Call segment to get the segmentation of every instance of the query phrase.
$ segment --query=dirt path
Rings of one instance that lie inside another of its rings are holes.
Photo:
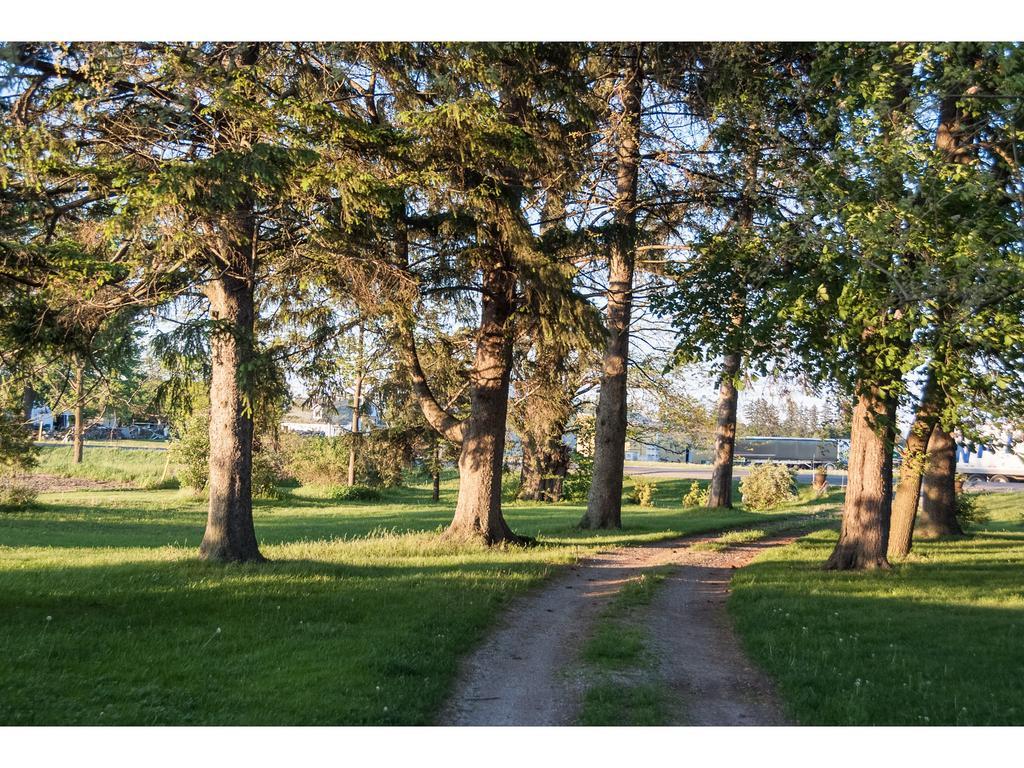
[[[748,564],[764,549],[793,541],[797,536],[789,536],[729,548],[723,552],[686,552],[685,563],[671,573],[658,588],[646,614],[651,648],[659,662],[661,679],[675,695],[677,724],[698,725],[783,725],[787,722],[770,680],[750,662],[741,648],[726,610],[732,571]]]
[[[68,477],[39,473],[17,475],[12,478],[17,484],[29,487],[41,493],[47,493],[66,492],[84,490],[121,490],[133,488],[129,483],[110,481],[100,481],[78,477]]]
[[[660,675],[676,696],[679,725],[782,724],[784,720],[768,680],[745,658],[728,622],[725,605],[731,571],[746,564],[765,547],[793,541],[794,535],[717,552],[692,550],[691,545],[717,537],[709,535],[612,550],[581,562],[540,589],[514,602],[488,640],[464,661],[455,692],[438,720],[443,725],[573,725],[588,683],[578,663],[579,653],[597,617],[625,582],[654,567],[669,565],[679,566],[659,588],[647,616],[651,644],[661,662]]]

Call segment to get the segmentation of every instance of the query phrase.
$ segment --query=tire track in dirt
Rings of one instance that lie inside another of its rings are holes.
[[[488,639],[463,661],[454,693],[439,716],[439,725],[570,725],[575,723],[588,682],[578,658],[598,616],[624,584],[652,568],[678,566],[660,587],[644,617],[652,647],[659,659],[659,675],[678,700],[673,708],[681,724],[781,724],[785,721],[769,680],[744,657],[724,609],[732,570],[747,564],[766,547],[787,544],[803,534],[791,534],[717,552],[692,549],[692,545],[716,539],[718,533],[602,552],[575,565],[537,590],[514,601]]]

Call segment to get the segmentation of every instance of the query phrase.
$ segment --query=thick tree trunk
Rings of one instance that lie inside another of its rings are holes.
[[[541,451],[532,435],[520,434],[522,450],[522,462],[520,488],[518,496],[522,500],[539,501],[542,497],[543,473]]]
[[[837,570],[888,568],[887,551],[891,510],[892,472],[892,458],[895,406],[892,398],[883,396],[876,385],[865,385],[858,382],[859,395],[852,418],[847,490],[840,539],[824,567]]]
[[[481,318],[470,388],[471,412],[464,426],[459,461],[459,490],[455,516],[445,534],[446,538],[480,540],[489,545],[524,540],[512,532],[503,517],[501,503],[501,485],[504,456],[512,350],[512,319],[516,278],[509,270],[498,267],[483,269],[483,294]]]
[[[351,488],[355,483],[356,456],[358,443],[361,436],[360,432],[361,400],[364,375],[364,327],[361,322],[358,328],[358,342],[356,378],[352,404],[351,439],[349,454],[347,485]]]
[[[253,524],[251,482],[252,476],[253,422],[251,415],[252,389],[247,379],[240,382],[240,374],[247,376],[254,357],[254,301],[252,277],[252,256],[247,254],[209,283],[207,293],[211,307],[211,318],[216,324],[211,337],[212,371],[210,392],[209,461],[209,504],[207,525],[199,552],[202,559],[224,562],[262,561]]]
[[[610,254],[606,313],[608,333],[596,414],[594,468],[587,509],[579,525],[585,528],[620,528],[627,415],[627,373],[629,354],[629,330],[635,261],[637,185],[639,168],[639,130],[642,106],[643,74],[641,45],[635,45],[617,91],[622,105],[617,128],[617,169],[615,211],[615,235]]]
[[[928,445],[929,459],[928,466],[924,478],[921,508],[917,525],[914,534],[917,539],[931,539],[948,536],[962,536],[964,533],[956,517],[956,443],[951,435],[936,424]]]
[[[732,508],[732,499],[733,469],[736,431],[738,394],[736,380],[740,365],[740,355],[736,353],[728,353],[724,358],[718,398],[714,464],[707,505],[710,508]]]
[[[900,479],[892,505],[888,552],[888,558],[903,557],[910,553],[929,441],[936,424],[942,404],[942,393],[936,382],[934,370],[930,368],[922,393],[922,398],[906,441],[900,471]]]
[[[77,464],[83,463],[84,439],[84,366],[76,355],[74,364],[75,368],[75,376],[73,385],[74,393],[74,420],[73,443],[73,452],[72,463]]]
[[[569,453],[567,447],[561,441],[562,431],[556,436],[550,434],[540,447],[532,441],[524,441],[524,452],[522,480],[519,498],[524,500],[556,502],[560,500],[564,478],[568,470]]]

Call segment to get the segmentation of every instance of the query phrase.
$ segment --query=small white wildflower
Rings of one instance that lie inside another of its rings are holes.
[[[388,707],[386,706],[384,706],[383,709],[384,712],[386,712],[388,711]]]
[[[216,628],[216,633],[219,634],[221,633],[221,628],[219,627]]]
[[[51,615],[47,615],[46,617],[46,621],[48,622],[52,621],[52,617]]]
[[[375,688],[376,691],[379,692],[381,690],[379,685],[378,684]]]

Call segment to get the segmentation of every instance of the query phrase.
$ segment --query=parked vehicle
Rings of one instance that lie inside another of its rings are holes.
[[[958,444],[956,472],[967,476],[970,481],[986,481],[997,482],[1024,481],[1024,457],[1016,450],[1010,440],[1003,444]]]
[[[828,469],[834,469],[846,461],[849,447],[849,440],[786,437],[764,436],[737,438],[735,452],[736,458],[751,463],[775,462],[798,468],[812,468],[823,465]]]

